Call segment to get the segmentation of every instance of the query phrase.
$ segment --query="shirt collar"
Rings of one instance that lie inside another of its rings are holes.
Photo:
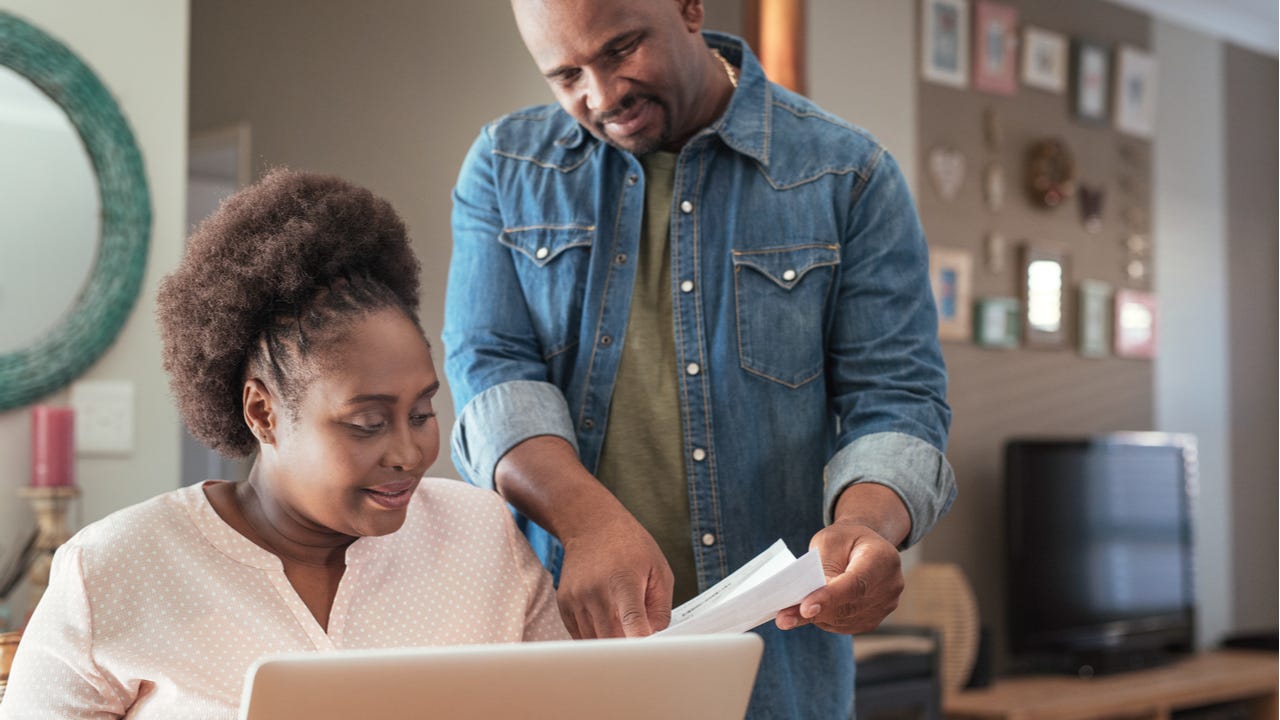
[[[767,166],[769,162],[772,101],[774,90],[754,54],[742,39],[732,35],[704,30],[703,37],[709,47],[714,48],[739,70],[738,84],[723,115],[710,126],[729,147]]]

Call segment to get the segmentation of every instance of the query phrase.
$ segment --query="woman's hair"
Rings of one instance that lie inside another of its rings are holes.
[[[402,221],[388,202],[339,178],[277,169],[229,198],[190,236],[181,265],[160,284],[157,312],[163,344],[163,361],[180,412],[193,436],[226,456],[245,456],[257,449],[257,442],[243,419],[242,385],[249,376],[267,380],[291,413],[296,413],[298,399],[319,366],[325,346],[356,319],[374,311],[396,307],[417,324],[419,264],[412,250]]]

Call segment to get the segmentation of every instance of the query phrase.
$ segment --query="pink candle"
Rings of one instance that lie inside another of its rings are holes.
[[[74,416],[71,407],[37,405],[32,407],[32,487],[63,487],[73,485],[74,451]]]

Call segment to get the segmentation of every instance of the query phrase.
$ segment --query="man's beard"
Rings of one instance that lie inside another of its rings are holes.
[[[672,135],[671,116],[668,106],[658,96],[646,94],[631,94],[623,98],[617,109],[591,119],[595,134],[610,145],[638,156],[644,156],[659,150],[670,144]],[[658,134],[654,137],[632,136],[624,140],[613,138],[604,127],[608,121],[627,112],[640,102],[648,102],[660,109],[661,121]]]

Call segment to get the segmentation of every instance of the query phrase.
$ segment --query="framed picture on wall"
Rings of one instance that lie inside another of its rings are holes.
[[[972,255],[967,251],[949,248],[930,248],[930,272],[932,289],[937,306],[939,325],[939,339],[946,341],[968,341],[971,336],[971,304],[970,295],[972,264]]]
[[[964,89],[968,83],[969,29],[968,0],[922,0],[921,72],[924,79],[933,82]]]
[[[1020,340],[1020,308],[1018,299],[1009,297],[988,297],[978,299],[974,306],[974,342],[981,347],[1009,349],[1018,347]]]
[[[1066,87],[1068,58],[1066,37],[1060,34],[1028,25],[1024,30],[1022,45],[1022,82],[1029,87],[1056,93],[1063,93]]]
[[[1110,53],[1106,47],[1090,40],[1076,39],[1072,46],[1072,105],[1074,114],[1078,119],[1091,123],[1105,123],[1108,118],[1108,107],[1110,67]]]
[[[1019,283],[1023,313],[1023,334],[1026,346],[1035,348],[1058,349],[1065,344],[1067,335],[1066,326],[1068,309],[1065,301],[1068,276],[1066,252],[1027,242],[1021,249],[1020,274]]]
[[[1118,50],[1114,103],[1115,126],[1121,131],[1143,138],[1151,138],[1154,129],[1156,93],[1156,60],[1149,54],[1133,47],[1123,46]]]
[[[1127,289],[1121,289],[1115,293],[1114,344],[1115,354],[1120,357],[1150,359],[1155,357],[1156,349],[1157,308],[1155,295],[1149,292]]]
[[[1017,26],[1018,10],[1012,6],[988,0],[977,0],[974,17],[974,61],[973,84],[976,89],[999,94],[1012,95],[1017,91],[1017,51],[1018,39]]]
[[[1077,305],[1079,353],[1086,357],[1105,357],[1110,355],[1112,318],[1113,313],[1111,305],[1113,291],[1111,286],[1104,282],[1093,280],[1081,280],[1078,287],[1078,300]]]

